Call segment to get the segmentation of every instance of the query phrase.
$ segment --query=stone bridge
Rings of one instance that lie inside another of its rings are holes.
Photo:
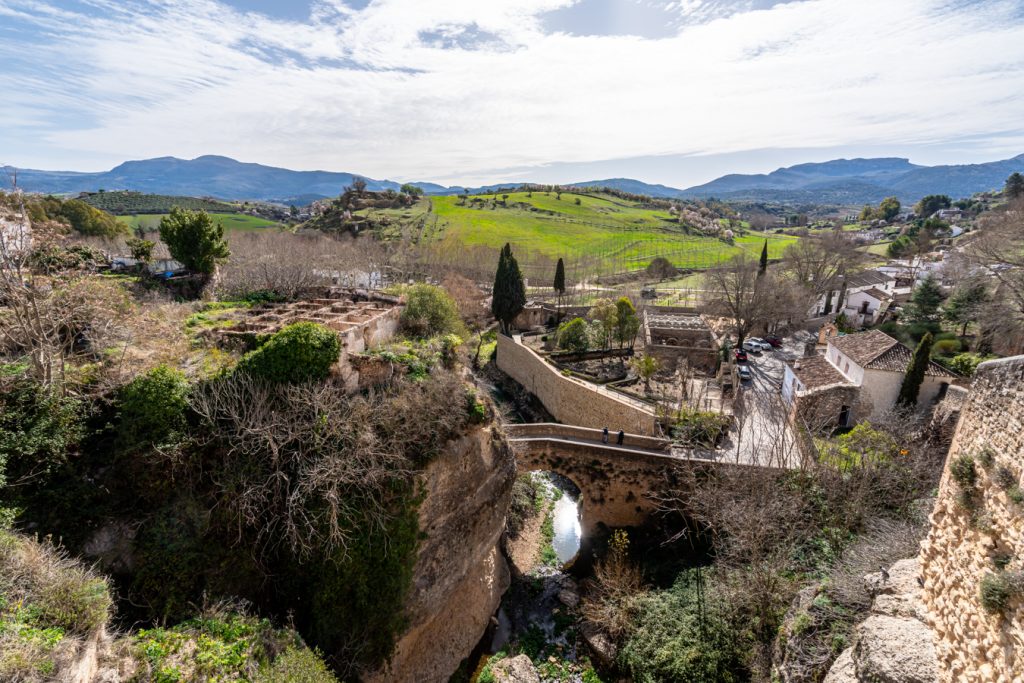
[[[585,539],[603,527],[611,528],[643,525],[656,510],[656,504],[647,494],[675,487],[684,468],[737,466],[730,463],[717,462],[710,457],[698,457],[700,452],[673,451],[669,440],[627,433],[622,446],[615,444],[616,433],[610,433],[610,444],[602,443],[602,430],[552,423],[505,425],[508,440],[515,452],[518,472],[543,471],[555,472],[571,480],[581,491],[579,504],[582,533]]]

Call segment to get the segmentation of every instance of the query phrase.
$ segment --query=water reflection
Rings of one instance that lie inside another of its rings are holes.
[[[574,559],[580,549],[581,529],[577,502],[572,499],[569,494],[565,493],[555,503],[553,513],[553,526],[554,532],[553,547],[560,563],[564,564]]]

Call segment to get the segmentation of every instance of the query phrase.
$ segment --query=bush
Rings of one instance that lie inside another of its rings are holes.
[[[982,607],[991,614],[1001,614],[1006,610],[1011,600],[1020,595],[1024,589],[1024,574],[1017,572],[1002,572],[985,574],[980,583],[979,594]]]
[[[586,321],[578,317],[564,323],[559,327],[557,335],[558,342],[558,346],[563,349],[575,353],[583,353],[587,351],[589,347],[588,328]]]
[[[731,417],[727,415],[710,411],[681,410],[670,430],[674,439],[687,444],[704,444],[710,446],[716,445],[728,430],[731,424]]]
[[[959,353],[945,364],[949,369],[964,377],[972,377],[978,365],[986,359],[982,356],[974,353]]]
[[[744,679],[740,641],[731,631],[725,618],[719,612],[713,599],[705,599],[700,587],[700,570],[690,570],[680,575],[671,589],[646,594],[637,601],[638,612],[633,632],[619,653],[618,662],[637,683],[666,683],[678,681],[712,681],[727,683]]]
[[[341,349],[341,343],[336,333],[323,325],[309,322],[300,322],[288,326],[272,336],[259,348],[243,356],[236,367],[236,371],[272,383],[298,383],[327,379],[332,365],[338,360]]]
[[[118,403],[120,418],[117,441],[124,447],[176,444],[184,435],[186,428],[186,412],[188,408],[189,385],[183,373],[164,364],[134,379],[119,390]]]
[[[418,284],[409,288],[406,293],[406,304],[401,315],[401,323],[404,331],[412,337],[422,338],[451,333],[459,335],[464,331],[456,303],[442,287],[426,284]]]
[[[961,350],[962,346],[961,342],[957,339],[942,339],[935,342],[933,346],[933,353],[945,356],[951,356],[957,353]]]
[[[964,454],[959,456],[951,463],[950,468],[951,477],[959,485],[961,489],[966,490],[972,489],[976,485],[977,479],[977,474],[973,458],[968,455]]]
[[[84,407],[80,401],[63,396],[33,381],[22,380],[0,392],[0,486],[4,483],[5,469],[9,478],[16,479],[31,472],[35,477],[42,475],[47,476],[63,464],[85,434]]]

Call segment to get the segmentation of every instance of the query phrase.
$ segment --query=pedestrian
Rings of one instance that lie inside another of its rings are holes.
[[[602,439],[602,443],[607,444],[609,441],[609,431],[607,427],[604,427],[603,430]]]
[[[617,436],[617,445],[623,445],[624,441],[624,431],[620,429]]]

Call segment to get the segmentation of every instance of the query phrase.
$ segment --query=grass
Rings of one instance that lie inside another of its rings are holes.
[[[214,221],[221,223],[227,231],[254,231],[282,227],[279,223],[264,218],[243,214],[234,213],[230,214],[212,214]],[[133,230],[140,226],[149,231],[158,230],[160,222],[167,214],[151,214],[149,215],[128,215],[116,216],[117,220],[127,225]]]
[[[863,249],[867,253],[880,256],[888,256],[889,241],[873,244]]]
[[[505,205],[500,201],[495,209],[490,195],[470,196],[464,206],[461,198],[452,195],[423,199],[410,209],[375,211],[379,214],[420,231],[404,237],[427,243],[434,242],[453,249],[463,246],[499,249],[506,241],[513,244],[522,263],[530,254],[552,259],[565,256],[568,264],[578,259],[598,264],[603,272],[643,269],[656,256],[664,256],[681,268],[705,269],[744,250],[756,259],[767,236],[771,258],[778,258],[795,237],[780,235],[739,235],[733,245],[678,224],[666,211],[648,208],[612,196],[564,193],[559,201],[554,194],[511,192]]]

